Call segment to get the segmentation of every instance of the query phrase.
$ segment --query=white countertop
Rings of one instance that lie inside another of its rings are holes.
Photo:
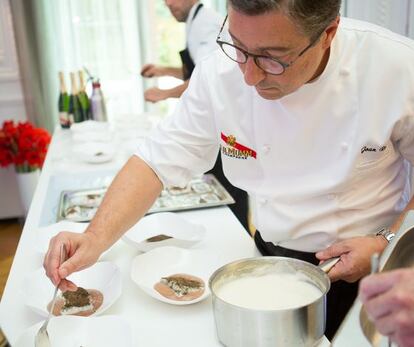
[[[42,257],[36,250],[34,244],[36,227],[49,223],[57,207],[58,201],[58,186],[73,175],[74,181],[79,180],[89,172],[95,176],[97,172],[117,171],[127,158],[124,152],[112,162],[105,164],[84,164],[76,162],[76,158],[68,159],[71,138],[70,131],[59,130],[55,133],[48,155],[21,237],[0,306],[0,326],[12,345],[25,330],[43,319],[24,305],[21,290],[28,283],[23,283],[24,276],[42,266]],[[154,347],[159,346],[204,347],[221,346],[216,337],[211,298],[205,300],[196,304],[184,306],[174,306],[155,300],[140,290],[130,278],[130,263],[139,252],[120,240],[102,259],[112,261],[121,268],[123,289],[121,298],[104,313],[125,317],[132,327],[134,346]],[[259,255],[254,243],[242,226],[227,207],[180,212],[181,215],[193,221],[204,225],[207,231],[205,239],[195,247],[215,252],[226,262]],[[324,337],[319,346],[329,346],[329,342]],[[51,214],[44,213],[50,210]]]

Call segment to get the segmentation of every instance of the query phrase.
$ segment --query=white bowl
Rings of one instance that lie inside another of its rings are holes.
[[[121,317],[107,315],[109,316],[95,317],[63,316],[51,318],[47,329],[52,347],[70,347],[77,346],[100,347],[107,347],[118,346],[133,347],[131,328],[127,321]],[[33,346],[36,333],[44,322],[40,322],[27,329],[18,339],[14,346],[21,347]]]
[[[119,297],[121,293],[121,276],[120,269],[113,262],[99,262],[84,270],[74,273],[67,278],[79,286],[88,289],[95,289],[100,291],[103,295],[103,305],[92,315],[98,315],[102,313],[112,305]],[[47,306],[52,299],[54,288],[53,284],[46,275],[43,267],[29,274],[24,278],[23,285],[24,303],[35,312],[43,316],[47,317],[48,313]]]
[[[131,271],[131,278],[137,284],[139,288],[152,297],[163,302],[176,305],[186,305],[198,302],[208,297],[210,293],[208,286],[208,281],[210,276],[220,265],[217,255],[201,250],[190,250],[174,247],[163,247],[154,249],[149,252],[136,256],[132,262]],[[200,278],[204,281],[205,289],[203,295],[196,299],[191,301],[177,301],[166,298],[157,292],[153,287],[161,278],[179,273],[187,274]]]
[[[45,254],[48,250],[50,239],[62,231],[67,231],[71,232],[80,233],[84,232],[89,224],[90,223],[79,223],[67,221],[60,221],[60,222],[48,225],[49,226],[37,228],[36,233],[36,248],[41,254]]]
[[[113,145],[111,144],[96,142],[85,142],[85,143],[72,146],[72,151],[75,158],[87,163],[91,163],[95,164],[108,162],[108,161],[112,160],[115,154],[115,150]]]
[[[122,239],[139,250],[145,252],[158,247],[171,246],[187,248],[192,246],[201,241],[205,235],[205,229],[202,225],[192,223],[172,212],[166,212],[164,213],[157,213],[149,215],[143,218],[136,224],[124,235]],[[147,242],[144,240],[161,234],[173,237],[172,238],[157,242]]]

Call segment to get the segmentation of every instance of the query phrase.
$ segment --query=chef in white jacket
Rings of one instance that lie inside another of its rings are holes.
[[[219,49],[216,42],[216,38],[221,26],[223,18],[217,13],[210,9],[205,7],[202,3],[196,0],[165,0],[166,5],[177,21],[186,23],[186,49],[179,52],[181,59],[183,65],[179,68],[173,67],[157,66],[150,64],[145,65],[142,69],[142,75],[145,77],[156,77],[170,75],[184,80],[182,84],[170,89],[151,88],[145,91],[144,96],[145,100],[155,102],[173,97],[177,98],[181,96],[188,86],[190,77],[197,63],[214,51]],[[205,173],[214,175],[230,194],[236,202],[229,206],[232,211],[246,230],[248,229],[248,200],[246,192],[233,186],[228,180],[223,173],[221,157],[219,154],[213,167]]]
[[[182,67],[175,67],[147,64],[142,67],[141,76],[149,78],[155,77],[170,76],[183,80],[183,83],[175,87],[168,89],[161,89],[157,87],[150,88],[144,92],[145,101],[156,102],[170,98],[179,98],[188,86],[189,80],[195,66],[203,57],[218,49],[215,41],[222,22],[222,16],[211,9],[206,7],[200,2],[196,0],[165,0],[165,3],[168,7],[171,13],[178,22],[185,22],[185,26],[186,48],[179,52],[182,63]]]
[[[174,115],[163,123],[129,161],[113,182],[96,216],[85,233],[80,235],[63,233],[53,239],[45,263],[46,272],[55,284],[74,271],[89,265],[146,212],[164,186],[185,184],[191,176],[209,170],[219,150],[222,155],[224,172],[232,184],[247,191],[252,198],[253,222],[257,230],[255,241],[262,254],[290,256],[314,263],[339,256],[340,260],[328,274],[333,282],[328,298],[327,337],[332,337],[357,293],[357,280],[368,273],[371,254],[385,248],[405,211],[414,205],[410,198],[410,167],[414,161],[414,45],[413,41],[371,24],[339,17],[340,0],[290,1],[262,0],[228,0],[228,19],[216,40],[222,49],[197,65],[188,88],[181,99]],[[58,263],[59,245],[63,242],[72,244],[71,258],[62,265]],[[66,288],[74,285],[64,279],[62,286]]]

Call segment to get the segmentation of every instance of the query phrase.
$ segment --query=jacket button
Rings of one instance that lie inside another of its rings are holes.
[[[260,198],[259,201],[260,204],[263,205],[267,204],[268,200],[265,198]]]
[[[271,148],[270,147],[269,145],[263,145],[262,150],[264,154],[265,154],[269,153]]]
[[[346,68],[342,68],[340,71],[340,75],[345,77],[349,75],[350,73],[350,71]]]

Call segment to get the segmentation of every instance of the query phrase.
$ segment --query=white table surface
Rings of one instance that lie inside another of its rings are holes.
[[[117,301],[105,314],[119,315],[127,319],[132,328],[134,346],[157,347],[155,346],[206,347],[221,346],[216,337],[211,298],[193,305],[177,306],[166,304],[150,297],[139,289],[130,278],[130,262],[139,253],[121,240],[101,259],[112,261],[120,267],[122,275],[123,293]],[[25,330],[34,324],[41,321],[42,317],[27,308],[22,301],[22,287],[29,285],[23,282],[24,276],[42,266],[42,256],[35,250],[34,239],[36,228],[47,221],[43,207],[57,205],[58,201],[57,196],[50,197],[56,188],[50,189],[50,182],[62,175],[76,179],[90,172],[95,175],[97,171],[116,170],[120,168],[127,157],[123,151],[113,162],[105,164],[84,164],[76,162],[76,158],[70,157],[69,152],[71,138],[70,131],[56,130],[45,164],[23,231],[0,305],[0,326],[12,345]],[[242,226],[227,207],[180,212],[182,216],[205,226],[207,231],[205,239],[195,247],[205,249],[216,253],[224,263],[243,258],[259,255],[254,243]],[[319,346],[329,346],[329,342],[323,337]]]

